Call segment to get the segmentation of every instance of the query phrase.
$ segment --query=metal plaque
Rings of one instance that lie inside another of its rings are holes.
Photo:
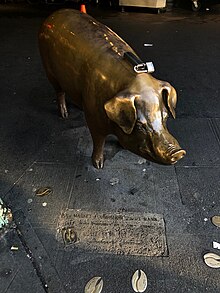
[[[147,256],[162,256],[167,255],[167,249],[165,233],[165,224],[162,216],[157,214],[140,213],[120,212],[113,213],[105,212],[87,211],[68,209],[61,215],[58,226],[58,239],[64,243],[65,247],[77,247],[87,250],[96,251],[102,253],[122,254],[126,255]]]

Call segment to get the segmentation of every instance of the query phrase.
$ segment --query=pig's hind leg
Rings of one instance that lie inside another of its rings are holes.
[[[56,93],[56,98],[58,107],[61,114],[62,118],[68,118],[68,113],[66,104],[65,93],[62,89],[57,81],[50,72],[47,72],[47,75],[50,82],[54,88]]]

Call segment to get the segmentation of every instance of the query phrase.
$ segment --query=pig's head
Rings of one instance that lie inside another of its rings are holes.
[[[115,132],[118,137],[119,141],[123,147],[147,159],[163,164],[174,164],[186,154],[185,150],[182,149],[177,141],[168,131],[166,124],[167,119],[170,114],[175,119],[175,110],[177,99],[177,95],[175,90],[169,83],[157,80],[148,74],[138,74],[135,79],[127,89],[121,92],[113,98],[107,101],[104,106],[106,113],[110,120],[114,122]]]

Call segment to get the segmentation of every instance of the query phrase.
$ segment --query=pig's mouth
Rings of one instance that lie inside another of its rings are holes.
[[[158,158],[157,160],[156,156],[154,157],[151,151],[147,148],[143,147],[139,147],[139,151],[140,151],[139,155],[140,155],[146,159],[153,162],[158,162]]]

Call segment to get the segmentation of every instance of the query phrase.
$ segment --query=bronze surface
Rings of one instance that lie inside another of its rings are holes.
[[[73,103],[84,110],[87,123],[93,139],[93,151],[92,158],[95,168],[102,168],[104,159],[103,154],[105,139],[108,134],[115,134],[118,138],[121,145],[125,148],[147,159],[163,164],[174,164],[185,155],[185,151],[181,149],[178,142],[168,131],[166,127],[166,121],[169,114],[174,118],[177,99],[176,91],[169,83],[158,80],[148,73],[135,73],[131,64],[122,57],[126,51],[136,54],[131,47],[110,29],[86,14],[82,14],[75,10],[65,9],[56,12],[46,19],[39,32],[39,47],[48,78],[56,90],[59,107],[64,119],[68,116],[65,100],[65,93],[72,99]]]

